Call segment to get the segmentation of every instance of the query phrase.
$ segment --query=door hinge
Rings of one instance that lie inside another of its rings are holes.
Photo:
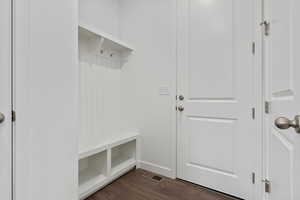
[[[265,191],[266,193],[270,193],[271,191],[271,184],[269,180],[266,179],[261,182],[263,182],[265,186],[263,187],[265,187]]]
[[[270,34],[270,22],[269,22],[266,20],[265,20],[259,25],[263,26],[264,31],[264,35],[267,36],[271,35]]]
[[[256,49],[256,45],[254,41],[252,44],[252,54],[255,55]]]
[[[16,120],[16,113],[13,109],[12,112],[12,116],[11,114],[12,118],[12,122],[15,122]]]
[[[267,101],[265,103],[265,112],[266,114],[270,114],[271,110],[271,102]]]
[[[256,111],[255,108],[252,108],[252,119],[255,119],[256,115]]]
[[[252,184],[255,184],[256,180],[256,177],[254,171],[252,174]]]

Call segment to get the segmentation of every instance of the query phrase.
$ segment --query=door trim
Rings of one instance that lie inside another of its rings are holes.
[[[15,178],[16,174],[15,169],[16,169],[15,160],[16,156],[15,147],[16,149],[15,140],[16,131],[15,124],[15,113],[15,90],[16,92],[15,83],[15,33],[15,0],[10,0],[11,4],[11,132],[12,136],[11,151],[12,151],[11,160],[12,171],[11,176],[11,195],[12,193],[11,199],[14,200],[16,199],[15,190]]]
[[[263,34],[261,25],[260,25],[263,20],[263,0],[255,0],[254,3],[253,26],[254,33],[254,41],[256,45],[256,50],[253,61],[254,63],[254,84],[255,104],[257,112],[256,119],[256,129],[255,133],[257,134],[257,142],[256,151],[257,159],[256,157],[257,162],[256,167],[256,183],[254,187],[254,194],[255,200],[259,200],[263,199],[264,190],[263,189],[263,181],[262,183],[263,177],[263,138],[264,130],[263,132],[264,114],[264,87],[263,83],[264,81],[263,74],[264,76],[263,67]]]
[[[14,9],[14,0],[10,0],[10,15],[11,23],[10,21],[11,36],[10,40],[11,50],[11,55],[10,53],[11,61],[11,68],[10,75],[11,81],[10,79],[11,103],[11,150],[11,199],[14,200],[15,198],[14,188],[15,183],[14,179],[15,175],[15,141],[14,143],[15,135],[15,123],[13,120],[13,113],[12,113],[14,109],[14,99],[15,95],[14,94],[15,90],[14,85],[15,87],[14,80],[15,80],[14,75],[14,49],[14,41],[15,43],[14,34],[14,14],[15,16]]]

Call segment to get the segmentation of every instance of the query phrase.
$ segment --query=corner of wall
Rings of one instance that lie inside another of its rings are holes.
[[[175,179],[176,177],[175,171],[169,168],[162,166],[154,164],[149,162],[139,160],[138,163],[137,167],[145,170],[150,171],[154,173],[156,173],[170,178]]]

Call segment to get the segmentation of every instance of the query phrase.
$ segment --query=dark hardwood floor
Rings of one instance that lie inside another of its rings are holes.
[[[224,195],[207,189],[196,185],[191,183],[180,180],[174,180],[164,177],[160,180],[155,180],[153,177],[157,175],[144,170],[138,169],[130,172],[125,175],[85,200],[238,200]],[[159,179],[159,176],[155,178]]]

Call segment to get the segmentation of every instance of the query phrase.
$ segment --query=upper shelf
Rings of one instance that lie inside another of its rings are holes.
[[[112,35],[99,30],[96,28],[90,25],[86,24],[82,22],[79,22],[79,31],[88,32],[90,33],[88,34],[92,34],[99,37],[100,40],[102,40],[102,45],[109,45],[109,47],[112,51],[113,50],[121,52],[130,52],[134,50],[134,48],[130,45],[125,42],[118,39],[112,36]]]

